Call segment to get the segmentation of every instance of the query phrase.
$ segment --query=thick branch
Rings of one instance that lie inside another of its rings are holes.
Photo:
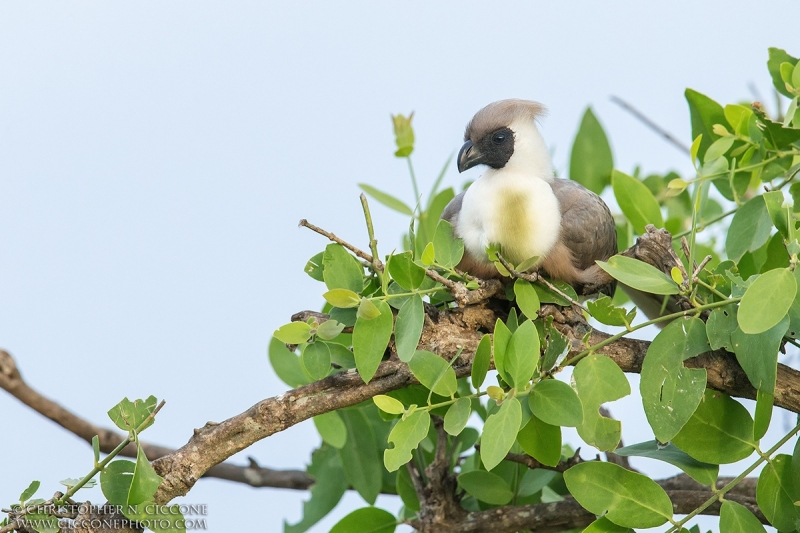
[[[41,394],[27,384],[20,372],[12,356],[4,350],[0,350],[0,387],[29,407],[90,444],[93,437],[98,435],[100,450],[104,453],[109,453],[124,440],[125,436],[114,430],[94,425]],[[305,490],[315,481],[302,470],[277,470],[261,467],[251,460],[250,466],[242,466],[225,463],[214,465],[204,475],[247,484],[254,487],[267,487]],[[152,460],[174,453],[175,449],[139,441],[147,457]],[[120,455],[135,458],[137,454],[135,444],[131,444],[122,450]]]

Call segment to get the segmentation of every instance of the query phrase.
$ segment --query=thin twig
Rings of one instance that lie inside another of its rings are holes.
[[[626,101],[616,96],[612,95],[610,98],[612,102],[618,105],[633,115],[651,129],[663,137],[674,146],[689,156],[692,150],[675,137],[646,116]]]
[[[565,461],[561,461],[555,466],[546,465],[526,454],[508,453],[505,458],[505,460],[521,464],[531,469],[544,469],[562,473],[577,464],[584,462],[584,460],[579,456],[580,449],[578,449],[573,456]],[[480,451],[480,445],[476,445],[475,448]]]
[[[699,274],[706,265],[712,260],[712,256],[711,255],[707,255],[696,268],[693,274],[693,278],[697,278]]]
[[[453,296],[457,304],[461,307],[483,301],[496,294],[502,290],[502,284],[496,280],[479,280],[480,289],[470,290],[462,283],[449,280],[434,270],[426,268],[426,275],[430,278],[446,287]],[[383,264],[371,255],[363,251],[333,234],[308,222],[305,218],[299,222],[299,227],[305,227],[343,246],[371,265],[377,265],[378,271],[383,271]]]
[[[377,240],[375,239],[374,230],[372,219],[368,204],[367,199],[364,193],[360,193],[360,198],[366,222],[369,239],[369,244],[372,255],[372,263],[373,268],[376,272],[380,272],[377,248]]]
[[[371,255],[359,249],[331,233],[310,223],[305,219],[301,219],[298,225],[301,227],[305,227],[317,233],[326,237],[330,240],[343,246],[359,257],[374,265],[377,265],[378,269],[382,270],[383,266],[377,258],[374,259]]]
[[[518,271],[498,252],[496,255],[501,263],[508,271],[512,277],[522,279],[534,283],[540,283],[544,285],[549,289],[557,294],[572,304],[587,312],[589,312],[585,307],[542,277],[537,273],[523,273]]]
[[[681,247],[684,254],[688,263],[692,263],[694,264],[689,264],[689,268],[695,272],[699,269],[697,264],[693,262],[692,257],[691,250],[687,240],[684,236],[681,239]]]

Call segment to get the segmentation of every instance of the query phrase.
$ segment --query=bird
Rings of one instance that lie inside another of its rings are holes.
[[[573,286],[579,295],[614,292],[614,280],[595,263],[617,253],[617,237],[614,219],[607,205],[599,196],[575,181],[555,177],[550,154],[536,123],[546,114],[546,107],[538,102],[520,99],[508,99],[491,103],[479,110],[468,123],[457,159],[459,173],[478,165],[487,165],[487,170],[463,192],[454,197],[444,209],[441,218],[452,224],[454,236],[463,239],[465,251],[458,268],[481,279],[502,277],[487,254],[487,246],[497,246],[505,259],[516,266],[534,257],[540,258],[530,269],[543,273],[551,279],[563,281]]]

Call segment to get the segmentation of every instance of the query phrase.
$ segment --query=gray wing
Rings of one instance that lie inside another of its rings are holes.
[[[447,220],[454,228],[457,226],[458,218],[462,205],[464,195],[466,191],[464,191],[453,198],[447,205],[442,212],[441,219]]]
[[[552,188],[559,202],[561,211],[561,240],[572,253],[576,268],[584,270],[594,265],[596,260],[606,260],[617,252],[617,239],[615,223],[608,207],[600,197],[575,181],[556,178],[552,184]]]

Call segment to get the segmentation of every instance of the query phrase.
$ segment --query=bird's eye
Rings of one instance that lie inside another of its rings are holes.
[[[506,139],[506,134],[504,133],[495,133],[492,138],[492,142],[497,145],[499,145],[503,143]]]

